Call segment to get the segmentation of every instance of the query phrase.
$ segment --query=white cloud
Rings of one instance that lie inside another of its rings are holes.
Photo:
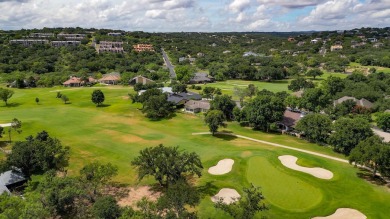
[[[243,11],[250,6],[251,2],[250,0],[232,0],[234,1],[230,3],[228,7],[228,9],[236,13],[237,12],[241,12]]]
[[[323,0],[298,0],[294,1],[290,0],[258,0],[259,3],[269,5],[276,5],[288,8],[300,8],[310,6],[315,6],[325,1]]]

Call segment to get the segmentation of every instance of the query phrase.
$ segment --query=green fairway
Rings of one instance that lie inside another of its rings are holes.
[[[113,86],[115,87],[83,88],[54,88],[14,89],[15,93],[7,107],[0,103],[0,123],[7,123],[16,118],[22,121],[22,134],[12,133],[13,140],[22,140],[43,130],[48,131],[50,135],[59,138],[63,144],[71,147],[71,157],[68,174],[77,174],[82,166],[95,160],[102,163],[109,162],[119,167],[119,174],[114,180],[132,186],[138,183],[136,173],[130,163],[141,149],[162,143],[167,146],[179,146],[182,150],[199,153],[204,166],[203,176],[196,181],[202,193],[202,200],[198,210],[200,218],[229,218],[221,211],[215,210],[210,198],[222,188],[233,188],[242,194],[242,188],[252,183],[261,187],[270,210],[263,214],[272,218],[310,218],[316,216],[332,214],[337,208],[348,207],[355,208],[371,218],[386,218],[390,209],[390,193],[388,188],[372,184],[358,177],[359,170],[348,164],[290,150],[275,147],[229,136],[192,135],[192,133],[209,131],[201,115],[191,115],[178,112],[171,120],[151,121],[143,116],[140,110],[141,104],[132,104],[128,97],[128,92],[135,92],[129,87]],[[328,148],[309,143],[300,139],[286,135],[264,133],[241,127],[236,123],[229,123],[225,130],[249,137],[322,153],[341,158],[345,157],[335,153]],[[293,155],[299,158],[298,163],[307,166],[316,166],[326,168],[334,173],[332,180],[322,180],[309,175],[283,167],[277,157],[281,155]],[[231,173],[219,176],[208,175],[207,169],[223,158],[233,158],[235,162]],[[104,107],[96,107],[91,101],[91,94],[94,89],[101,89],[106,98]],[[71,104],[65,104],[56,97],[57,90],[69,97]],[[230,83],[245,86],[254,82],[228,81]],[[148,178],[139,184],[154,183],[152,179]],[[226,82],[225,87],[233,89],[234,86]],[[274,84],[270,84],[275,90],[282,89]],[[258,81],[257,86],[269,84]],[[35,103],[36,96],[40,99],[40,104]],[[283,88],[287,87],[287,83],[280,83]],[[6,135],[2,140],[9,140]]]

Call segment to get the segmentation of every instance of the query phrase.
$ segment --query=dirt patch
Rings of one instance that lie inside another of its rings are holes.
[[[245,151],[241,153],[241,157],[245,158],[248,157],[252,156],[254,154],[250,151]]]
[[[130,206],[135,208],[138,201],[142,200],[143,197],[145,197],[151,201],[156,201],[160,195],[160,193],[158,192],[151,191],[151,188],[148,186],[141,186],[139,187],[132,187],[128,188],[128,192],[126,196],[122,197],[118,202],[118,203],[121,207]]]
[[[338,208],[335,213],[331,215],[324,217],[315,217],[311,219],[366,219],[367,217],[359,211],[354,209],[348,208]]]

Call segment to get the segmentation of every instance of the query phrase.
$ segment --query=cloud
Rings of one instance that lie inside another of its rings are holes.
[[[228,7],[228,9],[236,13],[237,12],[241,12],[250,7],[251,3],[251,1],[249,0],[232,0],[234,1],[230,3]]]
[[[288,8],[301,8],[309,6],[315,6],[325,1],[323,0],[299,0],[295,1],[289,0],[259,0],[257,1],[261,4],[270,5],[275,5]]]

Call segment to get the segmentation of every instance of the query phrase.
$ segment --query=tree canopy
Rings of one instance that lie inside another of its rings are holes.
[[[0,86],[0,99],[4,102],[7,107],[8,103],[8,100],[13,96],[14,92],[13,90],[2,88]]]
[[[104,102],[105,98],[104,93],[100,90],[94,90],[92,93],[91,98],[92,102],[98,106],[99,106]]]
[[[373,133],[367,120],[360,118],[341,118],[335,121],[333,128],[334,128],[334,132],[330,136],[329,143],[334,146],[334,150],[342,153],[346,155],[349,155],[352,149],[360,142],[373,135]]]
[[[140,151],[140,155],[133,160],[131,164],[137,168],[138,176],[139,180],[141,180],[146,176],[153,176],[157,182],[158,181],[160,185],[169,186],[167,185],[173,184],[179,180],[184,179],[186,175],[195,175],[199,177],[201,176],[201,172],[203,168],[201,161],[198,155],[194,152],[190,153],[184,152],[179,151],[179,147],[167,147],[161,144],[155,147],[150,147]]]
[[[332,129],[332,122],[330,118],[326,115],[313,113],[314,114],[309,114],[300,119],[297,124],[295,128],[300,131],[303,132],[306,138],[311,141],[319,143],[326,143]]]
[[[214,136],[215,132],[217,132],[219,127],[222,126],[224,127],[225,125],[224,120],[225,122],[225,117],[222,111],[218,110],[212,110],[208,111],[205,117],[205,122],[208,126],[210,131]]]

